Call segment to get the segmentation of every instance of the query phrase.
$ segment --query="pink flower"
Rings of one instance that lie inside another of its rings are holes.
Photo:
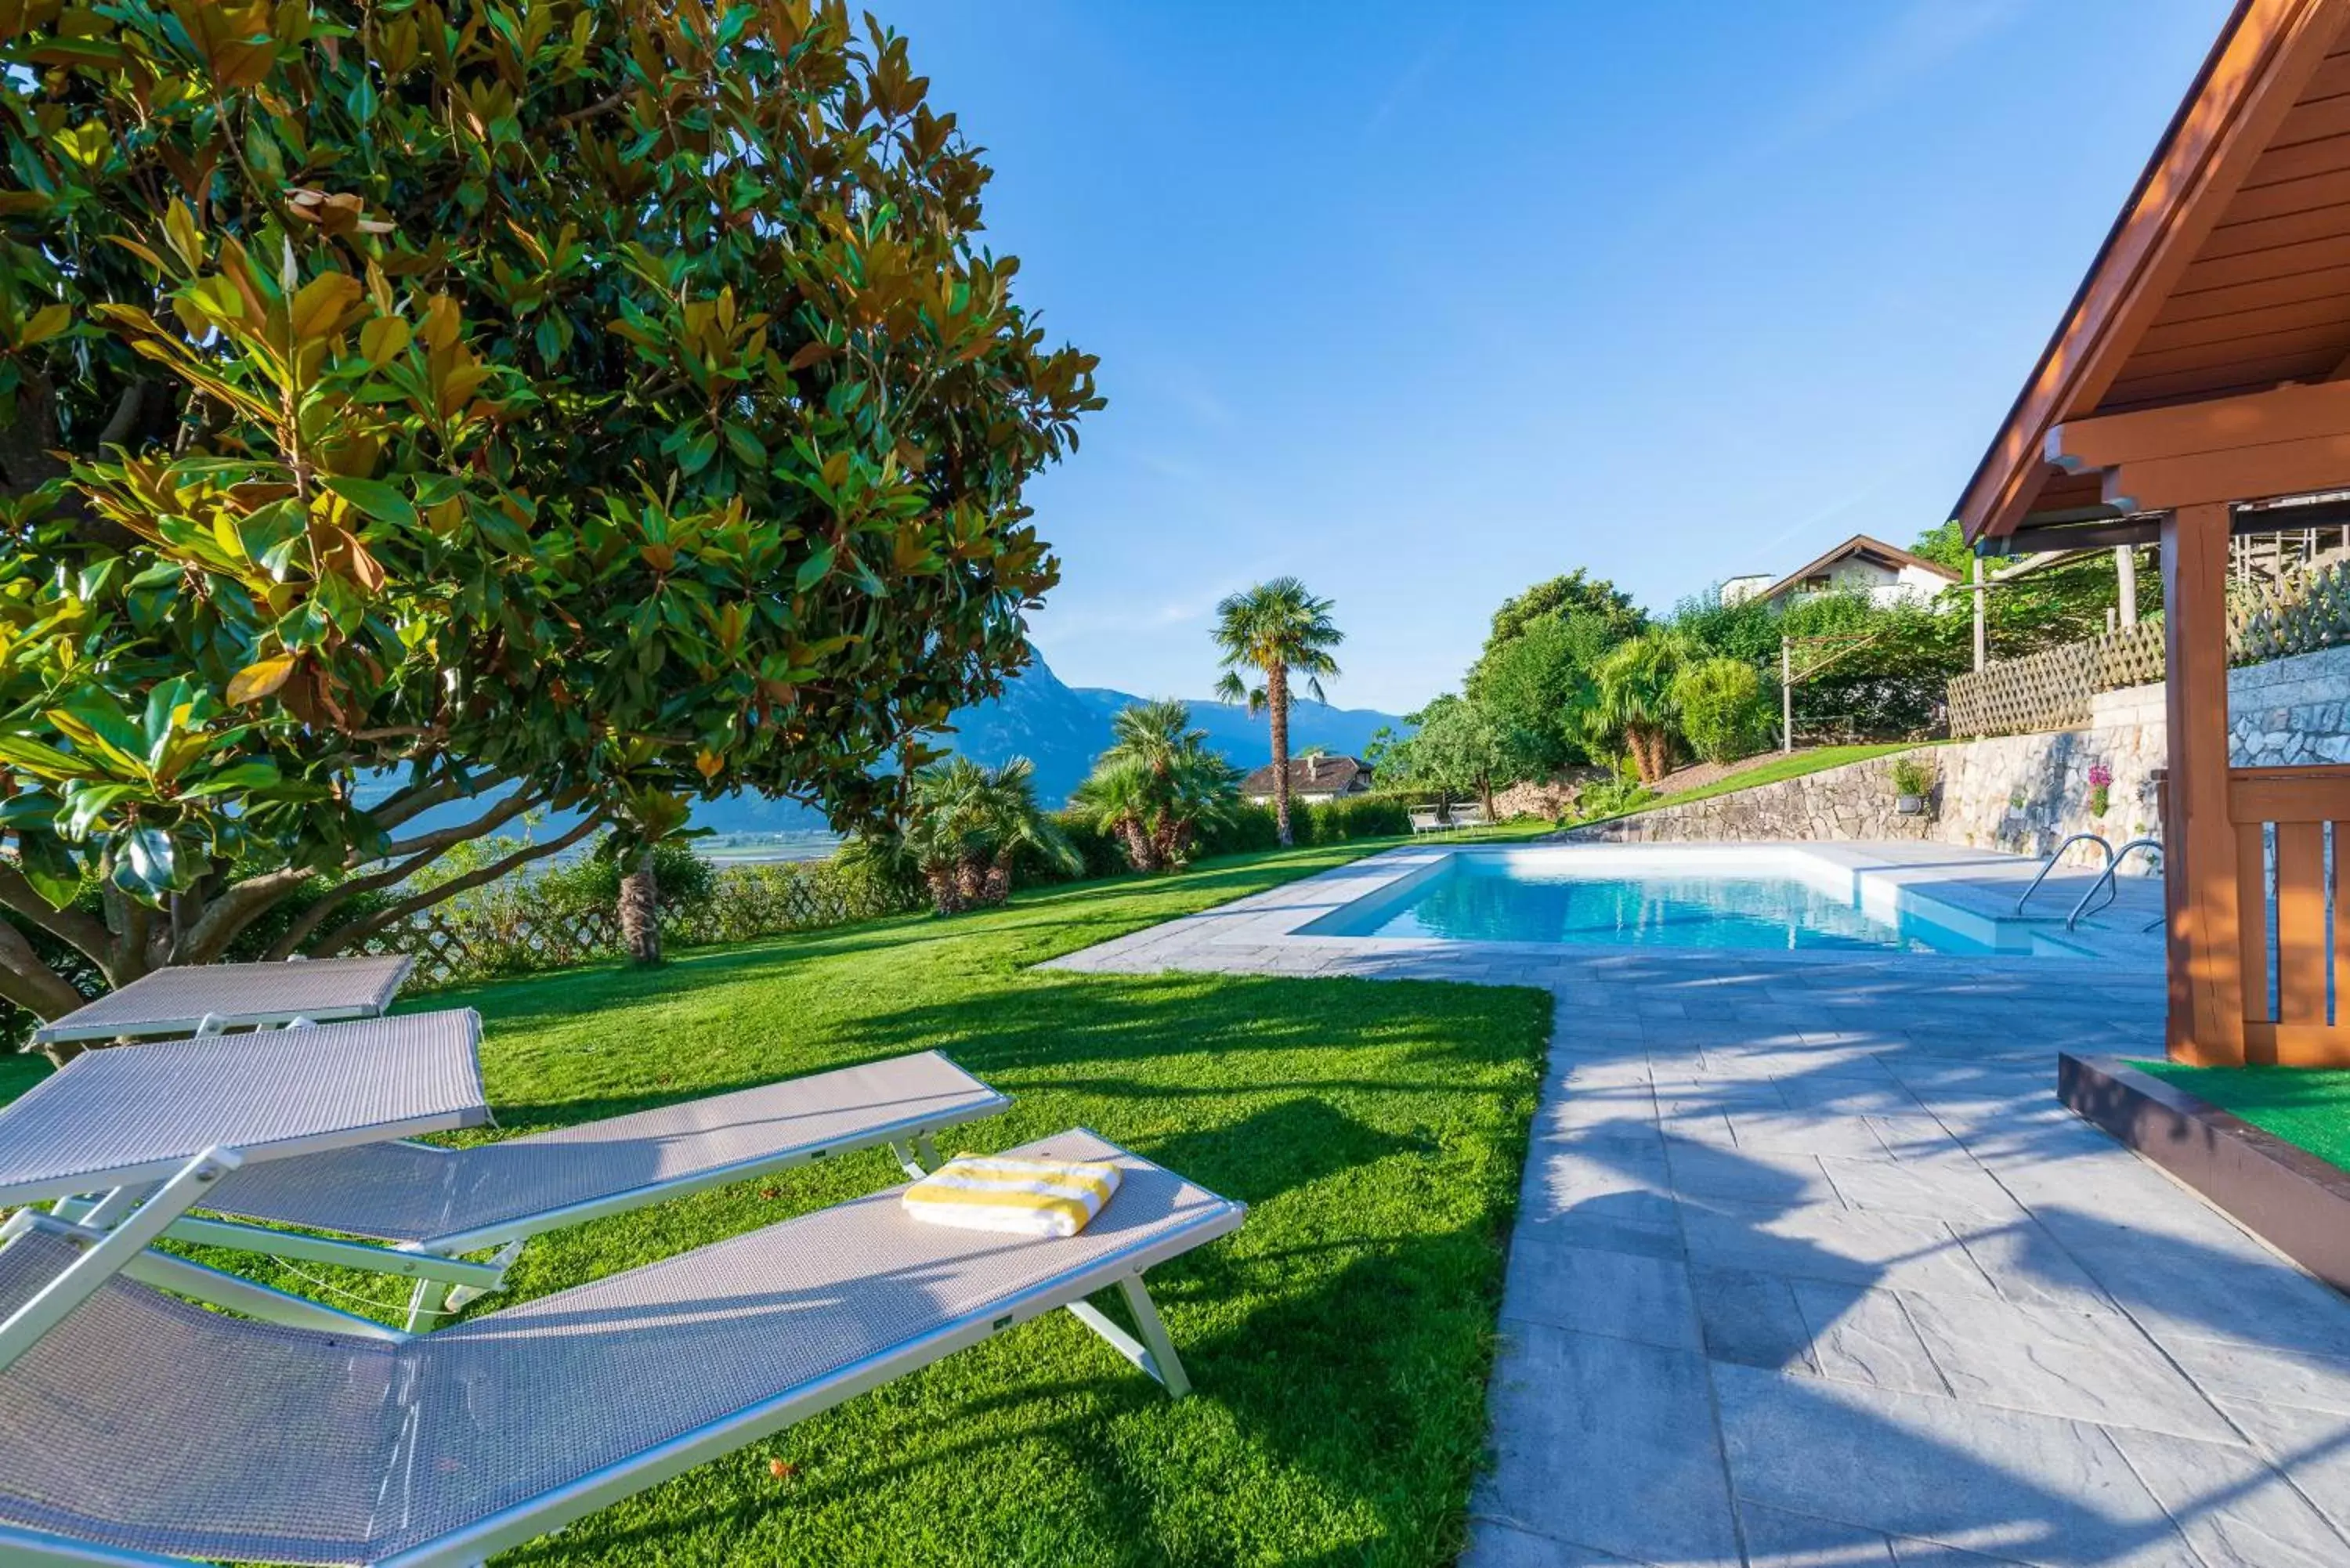
[[[2100,761],[2091,764],[2087,774],[2088,782],[2093,788],[2107,788],[2112,784],[2113,775],[2110,767]]]

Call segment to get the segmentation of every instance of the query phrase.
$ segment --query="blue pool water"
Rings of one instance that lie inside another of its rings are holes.
[[[1863,911],[1852,897],[1829,894],[1793,876],[1769,872],[1593,874],[1526,858],[1461,855],[1304,927],[1305,935],[1437,938],[1465,940],[1703,948],[1894,951],[1990,954],[2004,950],[1907,913],[1891,925]]]

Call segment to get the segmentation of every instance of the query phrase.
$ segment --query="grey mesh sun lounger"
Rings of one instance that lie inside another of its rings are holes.
[[[1080,1129],[1014,1151],[1039,1157],[1116,1160],[1124,1169],[1118,1193],[1078,1236],[1048,1241],[927,1226],[908,1218],[892,1189],[417,1337],[363,1320],[310,1327],[328,1310],[304,1302],[298,1325],[228,1317],[124,1277],[109,1279],[0,1371],[0,1561],[123,1563],[224,1558],[312,1563],[472,1564],[1051,1310],[1066,1306],[1178,1397],[1189,1384],[1140,1278],[1144,1271],[1238,1228],[1245,1210]],[[0,1314],[12,1314],[91,1238],[54,1217],[26,1210],[0,1232]],[[149,1252],[143,1276],[202,1296],[209,1271]],[[1118,1285],[1139,1334],[1128,1334],[1084,1298]]]
[[[413,960],[403,955],[267,962],[178,966],[155,971],[35,1030],[28,1044],[35,1047],[68,1042],[151,1037],[177,1037],[237,1027],[277,1027],[300,1020],[326,1023],[381,1015],[410,972]]]
[[[887,1145],[910,1177],[939,1162],[932,1134],[1005,1109],[1011,1101],[935,1052],[925,1052],[456,1150],[411,1142],[381,1142],[248,1168],[221,1181],[203,1203],[205,1211],[226,1219],[181,1220],[170,1232],[178,1238],[414,1277],[409,1324],[411,1330],[492,1289],[531,1236],[837,1155]],[[236,1220],[340,1232],[388,1245],[380,1248],[296,1236]],[[463,1262],[463,1255],[494,1250],[489,1263]]]
[[[931,1051],[458,1150],[398,1140],[407,1127],[340,1140],[338,1147],[252,1166],[213,1185],[200,1205],[212,1218],[179,1217],[165,1232],[175,1240],[233,1248],[293,1261],[338,1264],[414,1280],[407,1323],[414,1329],[498,1286],[530,1236],[847,1152],[887,1145],[910,1176],[937,1162],[933,1133],[1004,1110],[1010,1100]],[[57,1123],[53,1102],[71,1096],[99,1133],[136,1120],[137,1080],[167,1075],[175,1133],[154,1149],[141,1180],[165,1175],[213,1142],[245,1147],[245,1137],[221,1137],[280,1057],[302,1039],[408,1037],[431,1029],[461,1029],[469,1054],[479,1030],[473,1014],[442,1012],[267,1036],[165,1044],[80,1058],[0,1113],[0,1202],[16,1183],[57,1175],[30,1135]],[[66,1200],[59,1215],[104,1226],[123,1206]],[[287,1225],[367,1239],[354,1241],[270,1228]],[[304,1056],[306,1076],[338,1073]],[[112,1096],[91,1094],[93,1079],[118,1085]],[[213,1065],[172,1073],[182,1057]]]

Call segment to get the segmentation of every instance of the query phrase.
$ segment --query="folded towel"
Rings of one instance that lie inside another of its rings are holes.
[[[1057,1238],[1076,1235],[1107,1203],[1118,1186],[1121,1172],[1116,1164],[1061,1162],[962,1155],[908,1188],[902,1196],[907,1213],[917,1220],[958,1228]]]

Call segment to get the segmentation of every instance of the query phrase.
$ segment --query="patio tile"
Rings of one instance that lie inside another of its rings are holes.
[[[1619,1251],[1555,1243],[1535,1235],[1521,1235],[1513,1243],[1502,1308],[1503,1317],[1550,1327],[1614,1336],[1677,1349],[1696,1350],[1700,1345],[1696,1310],[1683,1262]]]
[[[2161,1336],[2162,1347],[2198,1386],[2212,1395],[2350,1416],[2350,1360],[2284,1350],[2251,1343],[2166,1331]]]
[[[2350,1542],[2258,1454],[2241,1446],[2213,1444],[2154,1431],[2116,1429],[2110,1434],[2141,1480],[2159,1501],[2208,1568],[2328,1568],[2350,1560]]]
[[[1472,1498],[1472,1511],[1521,1530],[1647,1563],[1735,1564],[1738,1550],[1707,1385],[1706,1363],[1700,1355],[1611,1337],[1512,1323],[1504,1328],[1492,1384],[1494,1463]]]
[[[1717,1200],[1709,1204],[1683,1203],[1683,1226],[1691,1261],[1711,1266],[1738,1268],[1794,1279],[1809,1279],[1893,1289],[1990,1293],[1994,1288],[1947,1226],[1934,1220],[1809,1204],[1782,1212]]]
[[[1802,1203],[1834,1202],[1836,1197],[1817,1159],[1807,1154],[1763,1153],[1719,1142],[1667,1135],[1662,1140],[1671,1189],[1681,1197],[1719,1198],[1783,1208]]]
[[[1865,1119],[1828,1111],[1732,1110],[1726,1112],[1740,1149],[1827,1156],[1871,1157],[1883,1153],[1883,1147]]]
[[[2198,1560],[2107,1435],[2094,1425],[1939,1398],[1717,1365],[1714,1379],[1737,1496],[1783,1510],[2055,1568],[2116,1568],[2121,1564],[2190,1568]]]
[[[1812,1354],[1812,1334],[1788,1282],[1765,1273],[1697,1266],[1689,1274],[1700,1318],[1706,1355],[1714,1360],[1773,1370],[1817,1371]]]
[[[2085,1314],[1978,1298],[1917,1298],[1908,1303],[1909,1319],[1956,1397],[1982,1404],[2228,1442],[2237,1435],[2208,1398],[2125,1318],[2110,1313]]]
[[[2350,1419],[2337,1413],[2222,1397],[2220,1405],[2272,1464],[2292,1478],[2297,1489],[2341,1532],[2350,1537]],[[2350,1553],[2343,1553],[2332,1561],[2350,1561]]]
[[[1893,1293],[1806,1282],[1793,1285],[1794,1295],[1810,1334],[1812,1357],[1822,1376],[1899,1391],[1939,1395],[1950,1392],[1904,1308],[1903,1298]]]
[[[1645,1568],[1632,1560],[1603,1552],[1529,1532],[1496,1521],[1472,1516],[1469,1524],[1467,1546],[1455,1568]]]
[[[1827,1158],[1820,1162],[1826,1178],[1847,1206],[1962,1222],[2022,1220],[2025,1212],[1995,1179],[1970,1160],[1940,1161]]]
[[[1793,1513],[1742,1500],[1737,1504],[1749,1562],[1752,1568],[1896,1568],[1890,1541],[1883,1533],[1847,1524]]]

